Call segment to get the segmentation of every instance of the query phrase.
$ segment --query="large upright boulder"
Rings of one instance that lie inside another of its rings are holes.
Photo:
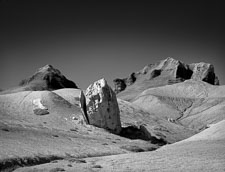
[[[107,83],[105,79],[100,79],[94,83],[89,86],[86,91],[86,103],[87,117],[90,124],[98,127],[107,129],[113,132],[118,134],[121,130],[120,113],[117,101],[116,95]]]

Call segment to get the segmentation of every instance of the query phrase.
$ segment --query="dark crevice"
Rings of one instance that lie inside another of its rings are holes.
[[[191,77],[193,73],[193,71],[192,70],[187,67],[189,66],[185,66],[180,64],[177,69],[176,75],[178,75],[175,77],[180,78],[185,79],[183,80],[191,79]]]
[[[150,79],[152,79],[159,76],[160,75],[161,75],[162,70],[156,69],[151,72],[151,76]]]

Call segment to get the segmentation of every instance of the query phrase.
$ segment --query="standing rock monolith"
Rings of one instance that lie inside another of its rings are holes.
[[[86,91],[86,102],[87,116],[90,124],[98,127],[107,129],[113,132],[118,134],[121,130],[120,113],[116,95],[107,83],[105,79],[100,79],[94,83],[89,86]]]

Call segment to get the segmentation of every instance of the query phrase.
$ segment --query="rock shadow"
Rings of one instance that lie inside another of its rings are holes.
[[[154,136],[152,136],[150,132],[142,125],[139,127],[138,127],[134,125],[130,125],[132,126],[123,127],[119,135],[126,138],[133,140],[137,140],[137,139],[151,142],[152,144],[156,144],[161,146],[169,143],[166,142],[168,141],[166,141],[162,138],[157,138]]]

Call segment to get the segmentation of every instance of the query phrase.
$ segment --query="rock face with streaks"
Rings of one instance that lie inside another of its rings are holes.
[[[90,124],[98,127],[107,129],[115,133],[120,133],[121,130],[120,113],[117,101],[116,95],[107,83],[105,79],[100,79],[94,83],[89,86],[86,91],[86,104],[87,114],[88,120]]]

